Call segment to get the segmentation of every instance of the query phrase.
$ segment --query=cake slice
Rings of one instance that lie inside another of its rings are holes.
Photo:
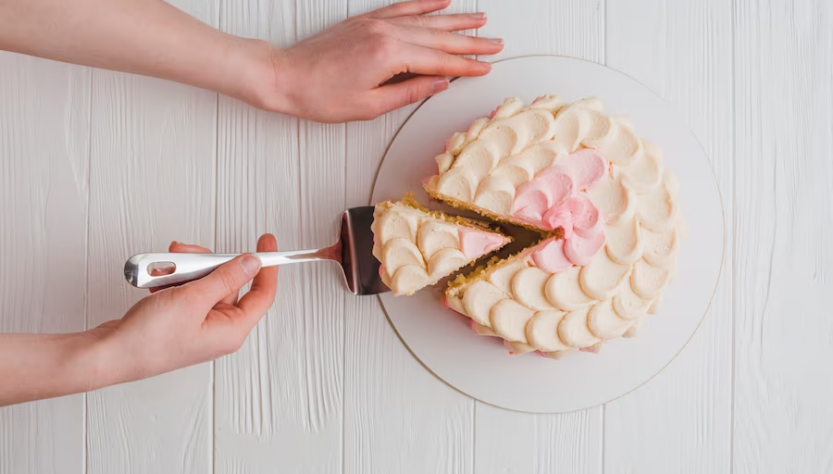
[[[376,204],[372,228],[374,235],[373,255],[381,262],[380,275],[383,281],[395,295],[410,295],[424,287],[436,284],[442,279],[483,256],[499,249],[508,243],[511,239],[475,220],[452,216],[420,207],[411,197],[398,202],[388,201]]]

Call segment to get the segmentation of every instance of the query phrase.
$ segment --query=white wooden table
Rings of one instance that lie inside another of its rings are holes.
[[[345,296],[334,267],[313,265],[282,268],[277,302],[237,355],[147,380],[90,393],[0,409],[0,473],[266,473],[833,473],[833,249],[833,1],[817,0],[455,0],[455,11],[485,11],[491,19],[480,35],[505,38],[506,49],[498,58],[545,53],[578,57],[617,68],[643,82],[679,110],[706,149],[718,178],[726,212],[727,249],[721,283],[704,324],[680,356],[646,386],[603,406],[567,415],[532,415],[509,412],[473,401],[433,377],[408,352],[387,322],[376,299]],[[164,249],[171,240],[197,243],[222,251],[251,250],[259,233],[275,232],[283,249],[327,245],[336,236],[336,215],[346,207],[368,204],[373,178],[387,145],[413,107],[366,123],[323,125],[258,111],[217,94],[156,80],[1,53],[0,70],[0,331],[75,332],[121,316],[142,294],[124,284],[120,267],[132,252]],[[348,16],[384,5],[390,0],[178,0],[178,7],[225,31],[288,45]],[[690,229],[692,237],[710,229]]]

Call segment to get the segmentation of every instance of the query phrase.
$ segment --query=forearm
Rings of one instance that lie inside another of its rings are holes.
[[[255,101],[257,81],[262,81],[264,64],[268,63],[269,46],[264,42],[235,37],[216,30],[161,0],[0,0],[0,49],[66,62],[163,78],[212,90],[251,102]]]
[[[102,358],[97,354],[98,348],[96,339],[87,333],[75,333],[71,334],[0,334],[0,406],[88,391],[99,388],[105,384],[102,375]]]

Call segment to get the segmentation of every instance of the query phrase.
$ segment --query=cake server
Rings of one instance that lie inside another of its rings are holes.
[[[306,250],[275,252],[263,252],[251,254],[260,258],[263,267],[305,262],[322,261],[332,261],[338,263],[342,270],[347,288],[353,293],[359,295],[368,295],[391,291],[382,283],[379,273],[380,262],[372,255],[373,239],[371,228],[374,210],[373,206],[350,208],[342,214],[341,221],[340,238],[336,244],[328,248]],[[132,256],[125,264],[124,273],[126,280],[135,287],[147,289],[183,283],[204,277],[223,264],[238,256],[238,254],[145,253]]]

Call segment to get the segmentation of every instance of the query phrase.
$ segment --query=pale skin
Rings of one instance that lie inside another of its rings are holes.
[[[448,88],[448,77],[485,75],[491,65],[460,55],[491,55],[503,49],[501,40],[471,37],[456,32],[481,27],[487,22],[484,14],[455,14],[425,15],[446,8],[452,0],[416,0],[394,4],[344,21],[291,47],[280,49],[264,41],[233,36],[215,30],[160,0],[0,0],[0,49],[60,61],[156,77],[203,88],[242,100],[256,107],[322,122],[339,122],[370,119],[441,92]],[[261,268],[258,258],[246,254],[226,264],[203,279],[153,293],[136,303],[124,316],[87,331],[70,334],[0,334],[0,406],[82,392],[165,373],[235,352],[273,303],[277,292],[277,268]],[[267,233],[258,240],[257,251],[276,251],[276,239]],[[170,252],[209,252],[203,247],[172,242]],[[240,290],[251,281],[251,289],[240,298]]]

